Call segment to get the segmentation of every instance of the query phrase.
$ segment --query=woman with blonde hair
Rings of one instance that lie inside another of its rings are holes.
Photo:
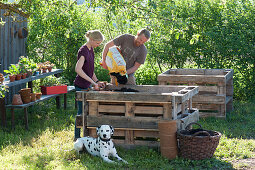
[[[81,47],[78,51],[77,57],[77,61],[75,69],[75,71],[77,75],[74,81],[75,90],[78,91],[86,90],[90,87],[93,86],[95,90],[99,90],[99,87],[104,87],[104,83],[100,82],[99,81],[96,76],[94,72],[94,53],[93,49],[97,47],[101,44],[104,39],[104,37],[100,31],[96,30],[91,30],[86,33],[85,36],[87,40],[87,42],[83,45]],[[78,138],[80,138],[80,129],[76,127],[76,122],[75,124],[75,134],[74,141]],[[82,113],[82,103],[80,100],[78,103],[78,111],[77,115],[81,115]]]

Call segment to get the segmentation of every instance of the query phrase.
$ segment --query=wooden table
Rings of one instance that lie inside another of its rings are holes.
[[[52,72],[43,73],[36,76],[31,76],[25,79],[17,80],[13,82],[10,82],[9,79],[6,79],[3,83],[3,84],[9,86],[7,87],[11,87],[25,83],[28,83],[28,87],[32,89],[32,82],[35,80],[39,79],[44,78],[51,75],[56,75],[56,76],[64,71],[61,69],[53,69]],[[4,127],[6,127],[6,112],[5,99],[3,99],[5,98],[1,99],[0,106],[1,115],[2,125]]]

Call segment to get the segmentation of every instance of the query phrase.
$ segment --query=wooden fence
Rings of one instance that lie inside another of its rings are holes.
[[[13,17],[7,16],[5,15],[7,11],[8,10],[0,9],[0,17],[5,24],[4,25],[0,25],[0,73],[4,73],[2,72],[7,69],[12,64],[17,64],[20,56],[25,56],[26,54],[26,50],[25,46],[26,42],[26,38],[23,38],[19,36],[18,32],[23,29],[25,28],[26,30],[27,26],[27,19],[16,14],[15,15],[14,14],[15,18],[14,20]],[[6,96],[7,102],[10,102],[11,96],[16,93],[21,87],[22,86],[18,87],[14,87],[9,89],[10,91],[9,95]]]

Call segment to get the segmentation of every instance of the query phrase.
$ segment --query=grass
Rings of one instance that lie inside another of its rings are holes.
[[[128,150],[118,147],[117,150],[120,156],[129,162],[129,165],[121,164],[109,164],[104,162],[98,157],[94,157],[86,153],[78,155],[72,148],[73,144],[74,124],[76,111],[74,108],[74,94],[68,95],[68,106],[67,110],[60,109],[56,109],[54,100],[48,102],[40,103],[33,107],[29,108],[29,131],[24,130],[23,115],[22,109],[15,113],[16,130],[9,130],[10,126],[10,113],[7,111],[8,129],[0,128],[0,161],[1,169],[220,169],[253,168],[251,164],[243,163],[238,163],[238,160],[250,159],[255,158],[255,103],[249,102],[243,103],[235,102],[235,111],[228,115],[226,120],[213,118],[201,119],[199,122],[205,129],[218,131],[222,133],[219,145],[215,153],[213,158],[199,161],[194,161],[178,158],[170,161],[162,157],[158,149],[154,149],[143,147],[139,147],[132,150]]]

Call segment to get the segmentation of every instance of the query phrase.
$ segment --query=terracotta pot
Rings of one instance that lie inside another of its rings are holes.
[[[2,76],[0,79],[0,83],[1,85],[4,81],[4,78]]]
[[[36,99],[39,100],[41,98],[42,94],[43,93],[35,93],[36,95]]]
[[[15,81],[16,75],[9,75],[10,82],[14,82]]]
[[[22,105],[23,103],[21,97],[21,95],[19,94],[14,94],[12,101],[12,105]]]
[[[49,73],[50,72],[52,71],[52,67],[47,67]]]
[[[162,156],[167,158],[171,160],[171,159],[175,159],[178,154],[177,141],[176,133],[177,131],[177,124],[176,120],[171,120],[173,121],[162,121],[158,123],[159,132],[160,140],[160,148],[161,154]]]
[[[17,74],[15,80],[20,80],[22,76],[21,74]]]
[[[47,68],[42,68],[42,72],[45,73],[47,72]]]
[[[36,94],[35,93],[31,93],[31,102],[37,101],[36,100]]]
[[[24,104],[30,103],[31,101],[31,96],[30,95],[28,96],[22,96],[22,100]]]
[[[23,88],[25,89],[21,89],[19,92],[19,93],[21,96],[23,103],[29,103],[31,101],[31,97],[30,92],[31,94],[31,88]]]
[[[27,77],[27,73],[23,73],[21,78],[24,79]]]
[[[33,74],[32,71],[27,71],[27,77],[33,76],[31,75]]]

